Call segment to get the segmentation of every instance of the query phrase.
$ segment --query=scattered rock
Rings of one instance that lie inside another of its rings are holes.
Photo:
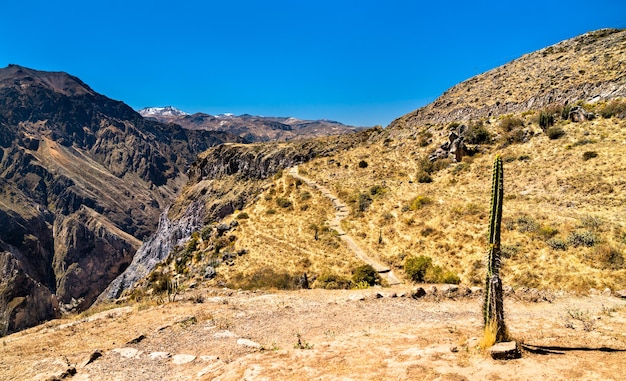
[[[91,355],[78,366],[81,368],[83,368],[89,364],[90,364],[96,360],[97,359],[103,356],[101,351],[100,350],[96,350],[90,354]]]
[[[458,293],[459,287],[456,285],[443,285],[441,288],[441,293],[445,296],[449,297],[454,295]]]
[[[207,266],[204,273],[203,277],[205,280],[209,280],[214,278],[217,274],[215,268],[212,266]]]
[[[378,292],[374,294],[374,299],[377,299],[384,298],[384,295],[382,293]]]
[[[138,349],[127,347],[123,347],[125,348],[116,348],[111,350],[111,352],[118,353],[121,357],[128,358],[138,358],[141,353]]]
[[[595,296],[600,295],[600,291],[594,288],[591,288],[589,291],[589,295]]]
[[[500,360],[506,360],[520,358],[522,353],[519,350],[515,341],[511,341],[509,342],[504,342],[496,344],[487,350],[493,359]]]
[[[413,299],[418,299],[426,295],[426,291],[421,287],[418,287],[417,289],[410,294]]]
[[[612,290],[609,288],[605,288],[603,292],[602,293],[603,296],[612,296]]]
[[[433,285],[432,285],[425,290],[427,294],[432,295],[437,295],[438,291],[437,287]]]
[[[569,119],[574,122],[582,122],[587,120],[591,120],[595,119],[596,115],[594,113],[588,112],[583,108],[579,106],[578,106],[571,108],[571,109],[569,113]]]
[[[204,355],[205,356],[200,356],[200,360],[206,362],[211,362],[219,360],[219,358],[218,356],[214,356]]]
[[[507,285],[503,285],[502,287],[504,295],[508,296],[516,294],[515,293],[515,292],[511,286]]]
[[[248,339],[241,338],[237,340],[237,344],[243,346],[257,349],[261,349],[262,347],[261,345],[255,342]]]
[[[622,298],[626,298],[626,289],[624,290],[620,290],[615,292],[615,296]]]
[[[172,357],[172,360],[173,364],[179,365],[186,364],[192,362],[196,359],[196,355],[184,354],[177,354]]]
[[[153,352],[148,355],[150,359],[154,360],[161,359],[166,359],[171,357],[171,354],[167,352]]]
[[[473,295],[481,295],[483,293],[483,289],[481,287],[473,286],[475,287],[471,287],[470,290]]]
[[[215,333],[214,336],[216,338],[232,338],[237,336],[237,335],[227,330],[223,330]]]
[[[133,339],[126,343],[126,345],[138,344],[140,342],[146,338],[146,336],[142,334],[142,335],[139,336]]]

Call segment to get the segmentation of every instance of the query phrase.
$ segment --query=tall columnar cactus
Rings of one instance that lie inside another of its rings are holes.
[[[489,246],[487,262],[487,270],[485,290],[485,298],[483,308],[485,331],[485,338],[490,337],[491,339],[486,341],[497,342],[505,340],[507,335],[504,319],[502,283],[499,274],[501,259],[500,235],[501,227],[503,194],[503,166],[501,157],[497,155],[494,162],[490,219],[489,234]]]

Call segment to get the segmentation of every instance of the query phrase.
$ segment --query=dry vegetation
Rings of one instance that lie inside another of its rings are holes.
[[[482,282],[488,212],[491,160],[497,151],[505,160],[505,193],[503,242],[505,259],[502,273],[506,284],[547,289],[587,291],[591,288],[623,289],[626,285],[623,254],[626,241],[626,229],[621,218],[626,188],[623,158],[626,152],[623,137],[626,132],[626,120],[617,118],[603,118],[577,123],[557,118],[555,123],[565,134],[558,139],[551,139],[540,129],[537,111],[513,116],[521,122],[512,128],[505,121],[509,116],[485,120],[484,125],[492,136],[493,144],[479,146],[479,153],[458,163],[443,161],[441,169],[431,174],[432,183],[419,182],[425,156],[434,150],[435,144],[418,144],[424,135],[441,144],[447,138],[448,126],[428,127],[412,130],[412,137],[406,138],[407,131],[388,131],[389,136],[379,142],[341,153],[331,159],[326,158],[313,161],[302,167],[309,175],[333,190],[347,201],[356,194],[370,192],[374,186],[385,190],[374,197],[367,209],[348,218],[344,227],[361,245],[395,268],[401,269],[406,256],[425,255],[459,273],[464,284],[479,286]],[[511,130],[521,130],[528,142],[510,142]],[[607,106],[597,104],[584,107],[597,112]],[[585,152],[594,152],[596,156],[588,159]],[[368,165],[363,169],[358,163],[365,160]]]

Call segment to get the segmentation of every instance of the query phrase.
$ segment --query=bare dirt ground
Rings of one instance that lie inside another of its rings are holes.
[[[420,299],[410,298],[411,289],[399,288],[389,289],[347,290],[307,290],[287,292],[240,292],[218,289],[192,290],[180,296],[176,302],[148,303],[108,310],[86,317],[58,320],[0,339],[0,380],[43,380],[50,379],[95,380],[458,380],[526,380],[531,379],[554,380],[626,380],[626,301],[614,297],[598,296],[589,297],[559,296],[548,302],[525,302],[512,295],[504,301],[510,333],[518,340],[529,345],[542,346],[539,351],[524,350],[522,358],[508,361],[494,360],[477,346],[481,332],[481,297],[439,297],[428,295]],[[96,350],[103,356],[85,364]]]

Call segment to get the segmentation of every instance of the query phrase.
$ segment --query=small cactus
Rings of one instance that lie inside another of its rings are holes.
[[[501,157],[497,155],[494,162],[490,219],[489,232],[489,246],[487,262],[487,271],[485,289],[485,298],[483,308],[485,331],[485,338],[490,337],[491,344],[505,340],[507,335],[504,319],[502,283],[499,274],[501,262],[501,250],[500,237],[502,213],[503,192],[503,166]]]

